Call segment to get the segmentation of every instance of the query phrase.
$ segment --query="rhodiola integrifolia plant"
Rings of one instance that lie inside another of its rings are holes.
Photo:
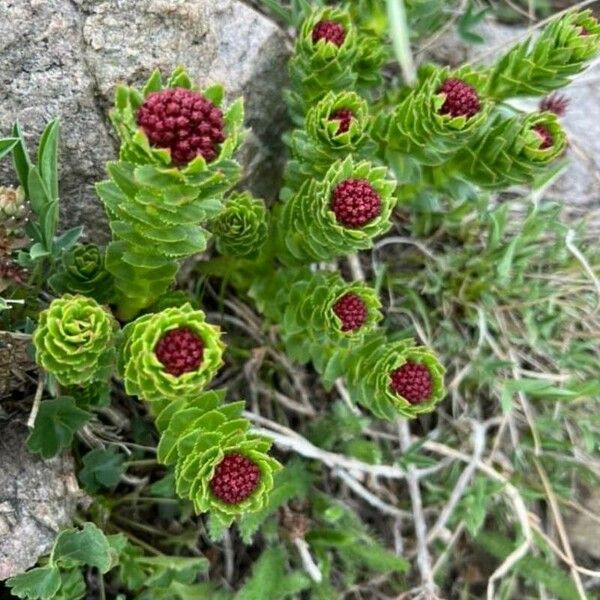
[[[382,419],[411,418],[434,410],[444,396],[444,369],[432,350],[386,329],[377,291],[367,283],[346,281],[339,271],[321,270],[350,254],[371,248],[375,240],[390,230],[396,203],[416,201],[430,190],[451,196],[532,183],[565,150],[566,138],[557,118],[565,104],[557,95],[543,101],[539,111],[525,114],[506,101],[517,96],[543,96],[567,84],[598,53],[600,27],[589,12],[569,13],[555,20],[535,39],[518,44],[490,68],[422,66],[414,86],[383,90],[381,68],[389,55],[340,8],[314,10],[301,25],[289,67],[291,84],[285,96],[296,128],[284,137],[290,151],[279,200],[269,207],[246,191],[232,191],[241,177],[235,154],[243,138],[243,100],[225,105],[221,86],[199,90],[180,67],[164,82],[156,71],[141,90],[119,86],[111,118],[121,142],[119,158],[107,165],[108,179],[96,185],[114,236],[106,248],[72,243],[62,254],[48,283],[59,296],[40,315],[34,337],[37,363],[48,372],[55,394],[67,391],[75,399],[88,397],[90,387],[106,388],[115,374],[123,381],[125,392],[146,402],[160,436],[157,460],[173,469],[177,494],[192,501],[196,512],[209,512],[225,527],[242,514],[263,508],[280,464],[269,455],[270,441],[252,432],[241,402],[225,403],[225,390],[209,390],[227,352],[220,331],[184,293],[172,289],[183,260],[207,249],[211,235],[218,258],[211,273],[226,277],[263,313],[266,325],[277,325],[286,353],[299,364],[311,363],[326,387],[344,381],[352,400]],[[22,191],[1,195],[0,216],[20,214]]]

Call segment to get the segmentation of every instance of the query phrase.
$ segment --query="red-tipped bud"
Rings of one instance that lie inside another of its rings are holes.
[[[322,20],[315,25],[312,32],[312,40],[315,45],[319,40],[323,39],[338,46],[338,47],[342,45],[345,39],[346,33],[343,26],[335,21],[327,20]]]
[[[137,114],[137,121],[154,147],[170,149],[173,163],[183,166],[201,154],[208,163],[217,157],[219,144],[225,140],[222,111],[198,92],[180,88],[151,92],[144,101]]]
[[[237,504],[248,498],[256,489],[260,481],[261,474],[258,466],[252,461],[246,457],[238,453],[233,453],[225,456],[216,468],[214,475],[210,482],[210,487],[214,495],[223,502],[229,504]]]
[[[548,111],[562,117],[566,112],[569,104],[569,99],[564,94],[554,93],[542,99],[539,106],[540,111]]]
[[[368,310],[366,305],[361,298],[357,294],[349,292],[343,295],[333,306],[333,312],[339,317],[342,322],[341,330],[344,332],[353,331],[360,329],[367,319],[368,314]]]
[[[359,179],[348,179],[337,186],[333,192],[331,208],[335,214],[337,221],[346,227],[351,228],[359,228],[367,224],[377,217],[381,211],[381,199],[379,195],[367,180]]]
[[[552,147],[554,142],[552,135],[546,126],[542,124],[539,124],[533,127],[533,129],[540,138],[542,142],[540,146],[541,149],[546,149]]]
[[[480,99],[474,87],[459,79],[448,79],[442,85],[438,93],[446,94],[445,100],[440,110],[440,114],[447,114],[453,117],[464,116],[468,118],[473,116],[480,111]]]
[[[343,133],[348,131],[353,117],[352,111],[349,109],[339,109],[332,114],[329,118],[331,120],[338,120],[339,124],[337,134]]]
[[[428,400],[431,396],[432,390],[432,381],[431,376],[426,366],[421,364],[409,361],[391,373],[390,382],[390,386],[393,391],[406,399],[413,405],[421,403]]]
[[[155,354],[158,360],[164,365],[166,372],[174,376],[179,376],[185,373],[197,370],[202,363],[204,347],[202,340],[196,333],[185,327],[181,327],[168,332],[160,339],[155,348]]]

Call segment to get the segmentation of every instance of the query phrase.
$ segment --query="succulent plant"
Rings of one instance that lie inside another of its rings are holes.
[[[512,48],[495,65],[489,74],[486,90],[489,95],[497,100],[520,96],[542,96],[569,83],[571,78],[581,72],[600,50],[600,26],[590,10],[579,12],[570,12],[552,21],[533,42],[530,38]]]
[[[393,194],[396,186],[393,181],[386,179],[387,170],[382,167],[375,167],[367,162],[356,163],[349,157],[342,162],[337,162],[332,165],[322,181],[308,180],[294,196],[280,206],[274,224],[278,256],[284,263],[299,264],[331,259],[357,250],[370,248],[374,238],[386,232],[391,226],[390,217],[395,201]]]
[[[341,375],[341,354],[347,351],[355,351],[367,334],[374,331],[382,317],[380,302],[374,290],[362,282],[347,283],[337,274],[311,271],[304,269],[281,269],[275,277],[257,279],[250,291],[259,308],[272,321],[280,324],[282,338],[289,356],[300,363],[312,361],[327,386]]]
[[[554,113],[546,112],[527,115],[506,117],[502,115],[496,115],[491,121],[487,129],[471,144],[460,151],[446,167],[484,188],[495,189],[509,185],[528,183],[550,163],[563,155],[567,144],[566,136]]]
[[[269,217],[263,201],[255,198],[248,192],[232,194],[227,200],[225,208],[211,223],[211,229],[215,238],[217,249],[222,255],[244,258],[253,258],[257,256],[267,239],[269,231]]]
[[[291,89],[287,96],[288,103],[293,117],[299,125],[309,108],[331,91],[339,92],[377,84],[379,68],[386,57],[385,50],[369,35],[359,35],[347,12],[339,8],[327,7],[311,13],[303,22],[298,35],[294,54],[289,62]]]
[[[389,342],[382,333],[376,332],[360,348],[345,357],[345,380],[353,400],[369,409],[378,417],[391,420],[399,416],[410,418],[432,411],[445,394],[443,377],[445,370],[431,350],[424,347],[416,346],[412,340]]]
[[[123,329],[123,342],[120,349],[118,365],[128,394],[136,395],[142,399],[152,402],[164,399],[173,400],[184,398],[191,398],[199,394],[210,382],[221,365],[224,346],[220,339],[220,332],[218,328],[205,322],[205,314],[199,310],[194,310],[190,304],[186,304],[181,307],[168,308],[160,312],[141,316]]]
[[[250,423],[242,417],[243,402],[232,403],[220,406],[222,394],[215,392],[207,392],[186,400],[179,399],[164,405],[158,414],[156,422],[161,434],[158,450],[159,461],[175,467],[176,489],[179,496],[190,499],[197,513],[210,512],[226,527],[239,515],[263,509],[273,485],[273,474],[282,466],[267,454],[271,444],[268,439],[249,433]]]
[[[308,111],[303,127],[293,131],[288,141],[292,157],[288,162],[285,175],[285,185],[295,192],[307,178],[322,178],[335,160],[343,159],[352,154],[356,157],[366,158],[376,149],[368,134],[371,122],[366,102],[355,92],[344,91],[339,93],[330,92],[320,101]]]
[[[163,87],[159,71],[153,74],[142,91],[120,86],[116,93],[116,106],[110,116],[121,139],[120,161],[107,164],[110,180],[98,184],[97,191],[105,206],[114,238],[107,251],[106,268],[114,276],[120,317],[129,319],[155,302],[172,284],[178,268],[178,260],[206,249],[209,233],[201,226],[221,211],[223,194],[235,185],[240,173],[239,164],[231,157],[240,144],[244,107],[240,98],[223,113],[220,107],[224,93],[222,87],[214,86],[202,92],[196,90],[183,69],[176,69]]]
[[[110,377],[114,364],[118,324],[109,311],[90,298],[79,295],[66,294],[52,302],[49,307],[40,313],[37,327],[33,336],[37,363],[56,378],[59,384],[66,386],[86,386],[92,383],[105,381]]]
[[[63,254],[56,273],[49,278],[49,285],[58,293],[71,292],[89,296],[101,303],[109,302],[114,297],[114,289],[111,275],[105,270],[104,255],[95,244],[79,244]]]
[[[395,153],[404,156],[409,160],[432,166],[444,163],[460,148],[469,144],[476,134],[486,125],[493,104],[482,94],[483,80],[480,74],[468,68],[452,71],[446,68],[432,68],[427,70],[418,85],[403,98],[390,115],[379,117],[374,128],[374,134],[381,144],[383,152],[389,157]]]

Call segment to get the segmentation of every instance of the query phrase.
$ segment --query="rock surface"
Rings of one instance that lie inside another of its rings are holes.
[[[44,461],[26,451],[25,442],[28,432],[26,427],[14,421],[0,421],[0,454],[2,461],[0,472],[0,581],[26,570],[35,564],[38,558],[49,551],[60,528],[70,525],[81,494],[73,472],[74,467],[72,458],[65,456]]]
[[[550,188],[549,193],[557,199],[584,209],[600,209],[600,121],[598,117],[598,106],[600,106],[600,63],[596,62],[589,70],[578,77],[562,91],[570,100],[569,108],[566,114],[561,120],[569,135],[570,148],[568,154],[571,160],[567,170]],[[512,27],[491,22],[486,22],[477,31],[485,40],[485,44],[478,46],[468,45],[461,41],[456,33],[444,34],[427,52],[425,58],[456,66],[467,61],[475,61],[488,64],[496,60],[513,44],[527,36],[527,29],[520,27]],[[535,111],[536,102],[523,102],[522,107]]]
[[[46,122],[57,115],[61,120],[61,197],[63,226],[84,223],[88,238],[101,240],[106,233],[104,213],[94,191],[94,183],[104,178],[104,162],[115,157],[117,148],[107,117],[116,83],[124,82],[141,84],[157,66],[166,74],[178,65],[184,65],[201,87],[219,81],[226,86],[229,98],[245,95],[247,124],[253,131],[242,153],[248,185],[259,195],[273,196],[283,152],[279,140],[285,121],[285,107],[280,96],[286,80],[287,43],[285,36],[271,21],[236,0],[18,0],[3,0],[0,4],[0,135],[7,135],[12,121],[19,118],[30,142],[36,141]],[[0,163],[0,182],[10,183],[13,174],[8,160]]]

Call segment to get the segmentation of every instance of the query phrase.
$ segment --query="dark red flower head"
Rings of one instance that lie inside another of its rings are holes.
[[[367,307],[363,300],[355,293],[350,292],[343,295],[333,306],[333,312],[339,317],[342,322],[341,330],[344,332],[353,331],[360,329],[367,319],[368,313]]]
[[[343,26],[335,21],[327,20],[322,20],[315,25],[312,31],[312,40],[315,45],[319,40],[324,39],[329,42],[334,44],[338,47],[342,45],[346,37],[346,33]]]
[[[343,133],[348,131],[353,117],[352,111],[349,109],[339,109],[330,115],[329,120],[338,120],[339,124],[337,134]]]
[[[542,142],[540,148],[545,149],[552,147],[554,142],[552,135],[546,126],[542,124],[538,124],[533,127],[533,129],[537,134],[540,138]]]
[[[548,111],[562,117],[566,112],[569,104],[569,100],[567,96],[558,93],[554,93],[542,99],[539,106],[540,111]]]
[[[393,391],[408,400],[411,405],[419,404],[429,399],[432,392],[432,382],[430,373],[426,366],[415,362],[409,361],[391,373],[391,377],[390,386]]]
[[[225,140],[222,111],[198,92],[180,88],[151,92],[137,112],[137,122],[146,134],[152,146],[171,150],[172,162],[178,165],[185,165],[199,155],[203,156],[208,163],[218,156],[218,145]]]
[[[440,88],[438,92],[446,95],[445,100],[440,110],[440,114],[447,114],[453,117],[464,116],[468,118],[473,116],[480,111],[480,101],[476,90],[471,86],[462,80],[450,78],[446,80]]]
[[[337,186],[333,192],[331,208],[335,214],[337,221],[346,227],[351,228],[359,228],[367,224],[377,217],[381,211],[381,200],[379,195],[371,185],[369,181],[362,179],[348,179]]]
[[[157,358],[164,366],[167,373],[175,376],[179,376],[187,372],[194,371],[202,364],[204,346],[202,340],[196,333],[185,327],[181,327],[176,329],[169,331],[160,339],[155,348],[155,353]]]
[[[228,504],[237,504],[248,498],[256,489],[260,481],[261,474],[257,465],[252,461],[246,457],[238,453],[233,453],[226,455],[217,467],[213,476],[210,482],[210,486],[213,494],[220,500]]]

